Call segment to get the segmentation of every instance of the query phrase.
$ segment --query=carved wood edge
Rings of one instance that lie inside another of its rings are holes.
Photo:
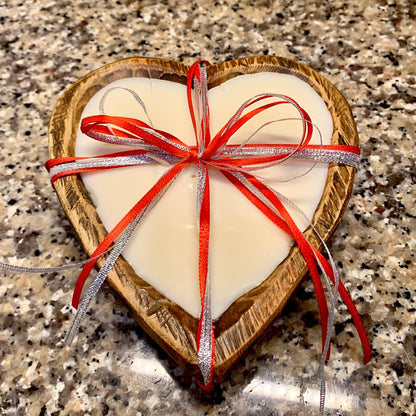
[[[279,314],[288,299],[296,289],[307,272],[305,263],[297,247],[293,247],[287,257],[263,283],[236,300],[215,324],[216,340],[216,361],[214,375],[216,381],[222,380],[228,370],[260,336]],[[121,257],[108,277],[108,283],[128,305],[139,324],[180,364],[197,373],[196,346],[196,334],[197,320],[137,276],[129,264]],[[83,108],[95,93],[106,85],[121,78],[134,77],[158,78],[185,84],[188,66],[178,62],[160,59],[138,58],[128,58],[105,66],[81,79],[67,90],[58,102],[51,118],[49,131],[50,157],[70,156],[74,154],[76,136]],[[309,83],[325,102],[333,118],[334,130],[331,143],[359,145],[358,136],[350,109],[344,97],[333,85],[314,70],[300,63],[284,58],[265,56],[259,56],[240,59],[209,66],[207,70],[209,89],[239,75],[260,72],[280,72],[294,75]],[[64,210],[71,222],[86,252],[90,255],[107,233],[80,178],[76,176],[59,179],[54,185]],[[352,190],[355,171],[352,167],[330,164],[323,194],[312,221],[322,238],[327,241],[341,219]],[[304,233],[314,245],[321,249],[321,243],[310,228]],[[99,260],[99,265],[103,265],[104,258]]]

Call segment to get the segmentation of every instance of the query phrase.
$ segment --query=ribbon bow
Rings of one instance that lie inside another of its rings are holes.
[[[321,365],[329,355],[329,343],[336,297],[338,291],[346,304],[352,316],[363,346],[365,363],[371,358],[371,350],[362,321],[351,299],[339,278],[330,254],[322,240],[329,257],[329,261],[305,238],[283,204],[295,206],[251,172],[280,163],[291,157],[312,160],[316,162],[335,162],[358,166],[360,150],[354,146],[330,146],[310,144],[314,126],[307,112],[290,97],[278,94],[260,94],[243,103],[226,125],[213,138],[210,133],[207,77],[206,66],[210,64],[200,60],[190,67],[187,82],[188,105],[197,142],[197,146],[189,146],[169,133],[154,128],[149,118],[149,124],[132,118],[108,116],[103,114],[85,118],[81,123],[82,132],[95,139],[103,142],[131,146],[133,150],[89,158],[79,157],[64,157],[51,160],[46,163],[52,182],[64,176],[84,172],[128,166],[161,163],[169,164],[170,168],[132,208],[98,246],[81,272],[74,291],[73,304],[78,310],[67,337],[67,344],[72,341],[90,303],[123,250],[133,232],[183,169],[190,163],[196,164],[198,168],[197,187],[197,218],[199,234],[199,261],[198,265],[201,309],[197,337],[198,364],[203,378],[202,388],[209,390],[213,387],[213,372],[215,356],[215,341],[211,310],[210,278],[208,265],[210,232],[210,195],[209,168],[217,169],[252,203],[277,226],[296,241],[308,267],[315,288],[322,321],[323,349]],[[254,134],[268,123],[261,127],[241,145],[228,145],[230,138],[250,119],[272,107],[285,104],[293,106],[298,112],[303,127],[302,137],[297,145],[256,145],[247,143]],[[111,248],[111,252],[79,305],[82,288],[91,270],[101,255]],[[334,286],[328,290],[331,308],[329,313],[321,280],[319,276],[318,265],[327,281],[332,280]],[[146,108],[138,95],[129,90],[144,110],[147,116]]]

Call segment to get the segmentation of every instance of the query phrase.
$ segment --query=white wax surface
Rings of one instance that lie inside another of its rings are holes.
[[[290,239],[273,224],[218,172],[210,168],[211,200],[211,232],[209,265],[212,282],[212,315],[215,320],[240,296],[261,283],[287,255],[292,244]],[[196,168],[192,165],[185,169],[138,228],[123,254],[139,276],[195,317],[199,317],[200,309],[198,278],[198,245],[196,221]],[[308,84],[291,75],[272,73],[261,73],[236,77],[208,92],[211,117],[210,123],[212,137],[223,126],[244,101],[260,93],[276,93],[288,95],[298,102],[309,114],[322,133],[323,144],[330,144],[333,128],[331,116],[322,99]],[[126,87],[136,91],[144,102],[154,127],[169,132],[190,145],[195,145],[195,140],[186,99],[186,87],[172,82],[142,78],[129,78],[112,83],[97,93],[85,107],[82,117],[99,114],[99,100],[107,89],[115,86]],[[111,230],[124,215],[148,190],[168,168],[161,166],[140,166],[83,174],[82,178],[97,208],[99,214],[107,230]],[[327,165],[318,163],[314,169],[306,175],[288,182],[269,182],[270,185],[298,205],[310,219],[321,197],[327,174]],[[301,121],[284,121],[265,127],[250,143],[297,143],[301,136]],[[142,109],[127,91],[115,90],[109,94],[105,103],[105,114],[132,117],[147,121]],[[229,143],[240,143],[266,121],[299,116],[298,112],[290,105],[281,105],[250,121]],[[312,166],[312,162],[290,160],[278,166],[257,172],[264,177],[286,180],[304,173]],[[118,151],[121,147],[97,142],[79,131],[76,146],[76,156],[90,156]],[[308,225],[300,215],[288,208],[302,230]],[[312,143],[320,143],[319,136],[315,128]]]

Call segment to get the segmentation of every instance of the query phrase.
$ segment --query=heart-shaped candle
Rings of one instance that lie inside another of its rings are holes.
[[[298,247],[292,247],[292,240],[216,169],[211,159],[209,171],[211,194],[211,233],[209,243],[209,267],[212,286],[212,316],[214,320],[215,350],[214,378],[219,381],[231,366],[262,333],[275,318],[306,273],[307,268]],[[125,260],[121,257],[106,278],[118,295],[128,304],[137,320],[174,359],[195,371],[197,363],[197,331],[200,312],[198,273],[198,232],[196,202],[198,167],[187,165],[141,223],[124,251]],[[187,146],[195,146],[195,135],[187,102],[187,77],[189,68],[179,62],[132,57],[103,67],[82,79],[65,92],[53,113],[50,126],[50,158],[78,156],[88,157],[126,150],[114,145],[99,143],[79,131],[81,118],[101,114],[138,119],[178,138]],[[263,93],[289,97],[307,113],[314,128],[310,143],[320,147],[330,145],[358,145],[358,137],[348,104],[336,88],[312,69],[287,59],[266,56],[242,59],[208,67],[206,71],[210,114],[207,124],[213,136],[222,128],[244,102]],[[164,160],[142,166],[127,167],[60,178],[53,183],[59,198],[87,253],[91,255],[106,235],[126,213],[169,169]],[[354,168],[343,164],[327,164],[291,159],[255,173],[290,201],[288,210],[309,241],[317,248],[322,248],[322,242],[299,212],[304,212],[321,238],[327,240],[340,220],[353,186]],[[284,143],[296,147],[302,138],[306,122],[296,105],[284,105],[268,109],[249,121],[233,135],[227,145],[240,145],[253,135],[249,143],[265,145]]]

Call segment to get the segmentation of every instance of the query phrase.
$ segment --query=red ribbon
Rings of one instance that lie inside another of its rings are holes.
[[[198,142],[197,146],[188,146],[179,139],[166,132],[155,129],[142,121],[130,118],[101,115],[84,118],[81,123],[81,131],[89,136],[98,140],[111,137],[144,143],[159,153],[176,157],[179,161],[170,168],[133,207],[99,245],[91,256],[92,260],[85,265],[77,281],[73,296],[73,306],[77,308],[85,281],[98,259],[125,229],[149,204],[159,193],[163,192],[180,172],[190,163],[198,164],[199,174],[204,178],[200,185],[201,190],[199,216],[199,277],[201,308],[197,337],[198,356],[203,354],[200,349],[206,348],[208,342],[211,357],[203,357],[202,361],[207,360],[210,367],[201,386],[206,390],[212,389],[215,354],[215,344],[214,331],[210,314],[210,306],[206,304],[207,285],[209,269],[208,263],[210,228],[210,191],[208,166],[218,169],[239,191],[279,228],[296,241],[308,267],[316,291],[318,304],[321,316],[323,338],[327,335],[328,309],[317,265],[317,261],[334,283],[334,273],[331,266],[321,253],[307,241],[274,191],[244,168],[262,165],[282,160],[305,149],[324,149],[359,154],[359,149],[354,146],[318,146],[309,144],[312,136],[313,125],[307,112],[290,97],[264,94],[249,101],[242,108],[236,119],[232,119],[211,139],[209,125],[209,109],[204,90],[201,92],[203,99],[195,100],[194,82],[203,87],[207,87],[201,80],[201,64],[210,65],[206,62],[200,61],[193,64],[190,68],[187,81],[187,90],[188,104],[194,130]],[[269,108],[288,103],[294,105],[302,115],[303,125],[303,134],[299,145],[243,145],[247,149],[257,149],[265,147],[287,149],[283,154],[246,156],[230,156],[226,151],[239,147],[227,144],[230,139],[247,121]],[[371,357],[371,348],[360,316],[344,285],[340,281],[339,292],[351,314],[361,340],[364,353],[364,361],[368,362]],[[53,175],[52,182],[64,176],[89,171],[113,168],[108,166],[70,169]],[[49,171],[54,167],[87,158],[77,157],[63,157],[47,161],[46,166]],[[145,155],[152,152],[148,148],[124,152],[119,152],[95,158],[113,158],[122,156]],[[257,103],[262,104],[242,115],[243,110]],[[204,346],[200,341],[204,336]]]

